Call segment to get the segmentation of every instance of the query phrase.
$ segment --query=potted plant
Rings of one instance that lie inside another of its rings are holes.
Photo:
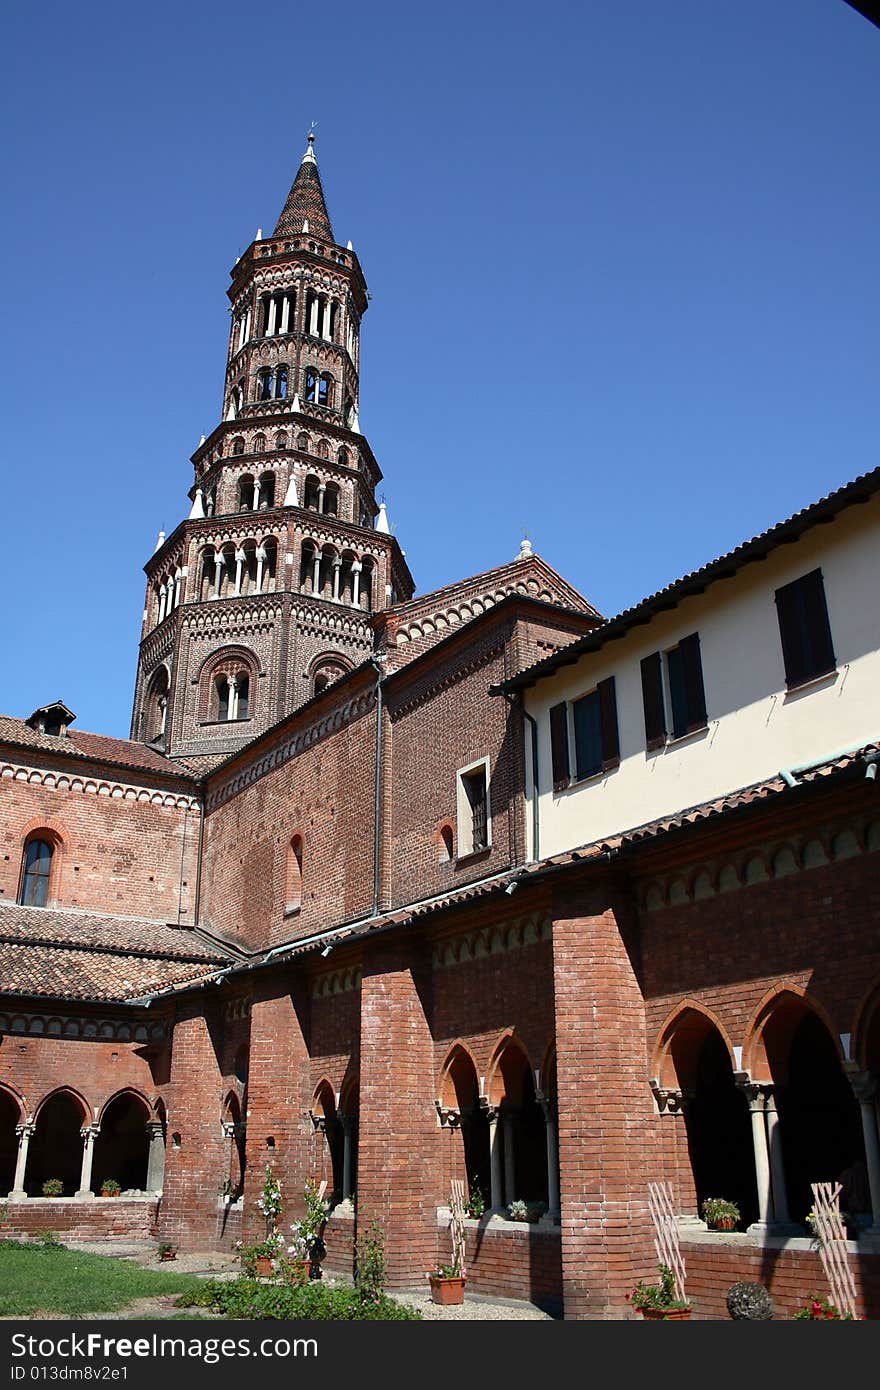
[[[275,1262],[279,1255],[283,1243],[280,1234],[272,1233],[263,1240],[241,1248],[241,1260],[244,1273],[251,1278],[260,1278],[271,1277],[275,1272]]]
[[[288,1255],[293,1263],[304,1261],[308,1266],[308,1279],[316,1280],[322,1277],[321,1262],[326,1254],[326,1246],[323,1235],[327,1217],[327,1207],[324,1195],[325,1184],[311,1178],[306,1182],[304,1193],[306,1211],[304,1217],[291,1225],[292,1242],[288,1247]]]
[[[635,1309],[640,1312],[645,1319],[689,1319],[691,1315],[691,1307],[687,1301],[678,1297],[674,1276],[670,1266],[659,1264],[660,1284],[647,1284],[640,1279],[627,1297]]]
[[[42,1185],[42,1195],[46,1197],[57,1197],[63,1195],[64,1187],[63,1180],[56,1178],[49,1178]]]
[[[432,1300],[435,1304],[452,1305],[463,1303],[466,1280],[466,1269],[457,1262],[447,1265],[440,1265],[428,1273]]]
[[[118,1181],[111,1177],[103,1180],[101,1187],[101,1195],[105,1197],[118,1197],[121,1192],[121,1187]]]
[[[160,1260],[164,1262],[176,1259],[177,1253],[177,1245],[169,1242],[161,1242],[158,1246],[158,1256]]]
[[[718,1231],[734,1231],[740,1218],[740,1210],[736,1203],[721,1198],[708,1198],[703,1201],[701,1209],[702,1214],[710,1229]]]
[[[485,1214],[486,1208],[486,1202],[485,1197],[480,1188],[476,1183],[470,1190],[467,1202],[465,1207],[466,1215],[472,1219],[479,1219]]]

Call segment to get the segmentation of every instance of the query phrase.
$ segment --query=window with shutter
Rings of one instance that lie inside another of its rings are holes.
[[[573,703],[572,708],[574,732],[576,776],[578,781],[619,766],[619,741],[614,677],[610,677],[599,683],[596,689]]]
[[[673,736],[678,738],[706,727],[707,715],[699,638],[696,632],[680,641],[678,645],[666,652]]]
[[[792,688],[835,670],[836,665],[821,569],[816,569],[776,591],[775,596],[787,686]]]
[[[550,721],[552,773],[554,791],[562,790],[569,786],[571,780],[570,773],[568,727],[568,709],[567,702],[563,701],[551,708],[549,713]]]
[[[649,751],[665,745],[667,733],[666,716],[663,692],[662,660],[660,652],[655,652],[641,660],[641,675],[646,741],[646,747]]]

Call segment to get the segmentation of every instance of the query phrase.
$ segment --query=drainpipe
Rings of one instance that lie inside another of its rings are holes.
[[[382,724],[383,720],[383,683],[384,673],[382,667],[374,657],[370,661],[377,673],[376,692],[376,718],[374,805],[373,883],[373,892],[372,917],[379,916],[380,876],[380,833],[382,806],[381,797]]]
[[[197,850],[196,878],[194,892],[193,925],[198,926],[200,919],[200,907],[204,837],[204,831],[206,810],[204,792],[201,793],[199,810],[200,814]]]
[[[833,762],[842,757],[861,751],[866,745],[866,740],[861,742],[841,749],[835,752],[804,763],[780,770],[779,774],[790,788],[800,785],[796,774],[808,771],[823,764]],[[868,753],[864,761],[868,766],[872,766],[878,755]],[[876,740],[868,740],[869,743]]]
[[[529,723],[531,730],[532,775],[533,790],[532,799],[532,863],[539,859],[539,814],[538,791],[538,729],[537,722],[525,708],[522,692],[514,696],[503,690],[498,691],[513,709],[517,710],[523,719]]]

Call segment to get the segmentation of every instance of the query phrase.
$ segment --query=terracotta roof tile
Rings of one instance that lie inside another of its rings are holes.
[[[227,960],[226,953],[191,927],[179,927],[157,920],[61,908],[38,908],[0,901],[0,938],[47,944],[73,945],[110,950],[121,950],[128,953],[213,962]]]
[[[93,1001],[134,999],[209,976],[217,969],[216,965],[178,960],[172,960],[38,944],[0,940],[0,993]]]
[[[37,732],[24,721],[7,715],[0,715],[0,742],[85,761],[100,762],[140,771],[158,772],[187,781],[196,780],[192,771],[144,744],[103,735],[69,729],[66,736],[53,736]]]

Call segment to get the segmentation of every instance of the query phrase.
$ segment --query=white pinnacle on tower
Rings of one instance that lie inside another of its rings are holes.
[[[391,530],[389,525],[385,503],[381,501],[378,515],[376,519],[374,529],[378,532],[385,534],[391,534]]]

